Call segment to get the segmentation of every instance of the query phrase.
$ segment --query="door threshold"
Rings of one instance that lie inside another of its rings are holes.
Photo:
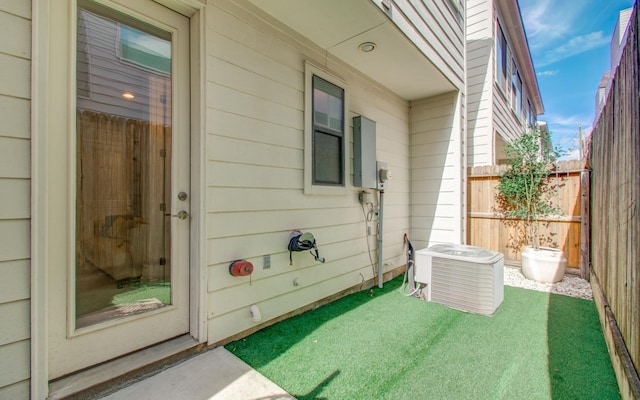
[[[93,398],[105,396],[133,382],[156,374],[168,367],[176,364],[206,349],[206,344],[198,342],[187,334],[95,366],[58,379],[49,383],[49,393],[48,400],[83,398]]]

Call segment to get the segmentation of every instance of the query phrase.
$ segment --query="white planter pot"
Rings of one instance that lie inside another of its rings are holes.
[[[560,281],[564,277],[567,261],[562,250],[547,248],[533,248],[528,246],[523,249],[522,256],[522,273],[527,278],[538,282],[547,283],[554,283]]]

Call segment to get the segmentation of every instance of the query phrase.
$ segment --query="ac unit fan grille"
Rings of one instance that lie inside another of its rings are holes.
[[[502,301],[503,295],[503,277],[502,273],[503,263],[502,259],[493,264],[483,264],[439,257],[432,257],[431,300],[456,309],[483,314],[493,314]]]

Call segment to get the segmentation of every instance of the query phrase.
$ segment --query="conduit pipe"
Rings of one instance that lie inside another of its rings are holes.
[[[379,189],[379,198],[378,231],[378,239],[377,243],[378,251],[378,287],[383,289],[383,253],[382,249],[383,243],[383,227],[384,193],[384,189]]]

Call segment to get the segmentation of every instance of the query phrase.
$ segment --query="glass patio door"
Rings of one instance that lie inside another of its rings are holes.
[[[189,127],[189,64],[188,19],[148,0],[110,1],[80,1],[77,6],[75,176],[75,233],[72,245],[75,250],[73,266],[68,269],[68,294],[65,309],[55,309],[57,321],[66,321],[66,336],[52,338],[65,352],[50,352],[50,378],[54,378],[185,333],[189,330]]]

